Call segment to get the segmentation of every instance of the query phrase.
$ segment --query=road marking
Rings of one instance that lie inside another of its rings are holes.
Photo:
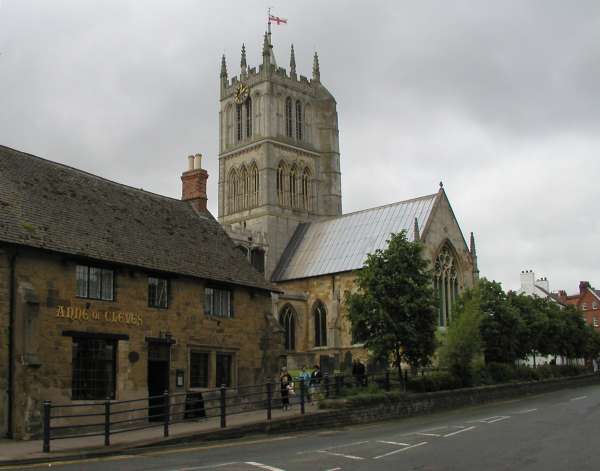
[[[460,430],[443,435],[444,438],[450,437],[464,432],[472,430],[476,428],[475,426],[471,426],[471,427],[460,429]]]
[[[442,435],[440,434],[430,433],[416,432],[417,435],[426,436],[437,437],[441,437]]]
[[[340,453],[333,452],[325,450],[318,450],[319,453],[324,453],[329,454],[333,456],[336,456],[354,460],[364,460],[365,458],[353,455],[351,455]]]
[[[514,412],[517,414],[525,414],[537,411],[539,409],[535,408],[533,409],[531,409]]]
[[[223,463],[204,466],[191,467],[183,468],[179,468],[171,470],[172,471],[197,471],[207,469],[213,469],[237,464],[239,462],[226,462],[228,463]]]
[[[487,422],[489,424],[495,423],[510,418],[510,416],[501,416]]]
[[[332,468],[325,471],[338,471],[343,469],[340,467],[335,467],[337,468]]]
[[[164,450],[142,453],[135,455],[136,457],[157,456],[176,453],[181,453],[193,451],[208,450],[212,449],[225,448],[250,445],[280,441],[293,439],[298,437],[294,436],[283,436],[281,437],[275,437],[266,439],[262,439],[242,441],[200,446],[184,448],[179,448]]]
[[[404,443],[395,442],[391,441],[385,441],[379,440],[376,442],[380,443],[393,445],[400,446],[410,446],[410,444]]]
[[[581,396],[577,397],[570,399],[570,401],[575,401],[582,400],[587,398],[587,396]]]
[[[245,462],[245,464],[246,464],[269,471],[286,471],[282,469],[255,462]]]
[[[372,459],[378,459],[393,455],[402,452],[406,451],[406,450],[422,446],[427,444],[429,442],[423,442],[403,448],[381,455],[375,457]]]

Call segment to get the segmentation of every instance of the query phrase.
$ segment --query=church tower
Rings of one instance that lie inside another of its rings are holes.
[[[242,45],[239,76],[229,79],[225,57],[222,57],[220,79],[220,118],[219,189],[218,215],[219,221],[257,269],[263,271],[268,280],[299,223],[341,215],[341,178],[337,112],[335,99],[321,83],[318,55],[314,54],[312,76],[310,80],[296,72],[295,51],[291,46],[289,71],[277,65],[269,31],[264,36],[262,50],[262,63],[257,68],[247,66],[245,46]]]

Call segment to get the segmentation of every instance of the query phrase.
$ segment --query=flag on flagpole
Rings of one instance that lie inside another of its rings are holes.
[[[282,18],[275,16],[269,14],[269,21],[272,22],[276,23],[277,25],[286,24],[287,24],[287,19]]]

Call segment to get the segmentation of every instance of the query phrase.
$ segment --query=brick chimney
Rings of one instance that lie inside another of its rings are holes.
[[[207,208],[207,195],[206,190],[208,175],[207,171],[201,167],[202,154],[197,154],[188,156],[188,170],[183,173],[181,177],[182,183],[182,201],[188,201],[198,210],[205,211]]]
[[[590,283],[587,281],[580,281],[579,286],[579,288],[580,294],[584,294],[585,290],[586,292],[589,287],[590,289]]]

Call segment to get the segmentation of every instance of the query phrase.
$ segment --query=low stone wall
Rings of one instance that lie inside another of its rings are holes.
[[[333,400],[325,403],[336,407],[332,409],[323,409],[311,414],[261,422],[235,427],[219,429],[161,440],[160,445],[239,438],[250,434],[267,433],[286,433],[318,428],[344,426],[412,416],[518,397],[569,388],[600,384],[600,375],[586,375],[576,377],[555,379],[533,382],[513,383],[420,394],[393,394],[379,403],[358,407],[346,399]]]

